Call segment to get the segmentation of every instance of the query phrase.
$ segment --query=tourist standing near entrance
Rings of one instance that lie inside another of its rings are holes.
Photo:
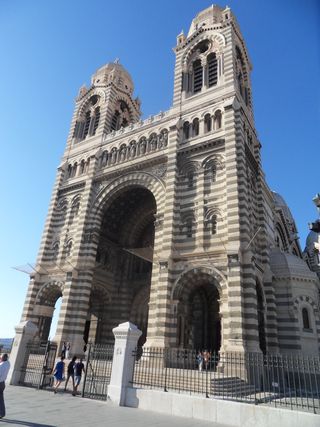
[[[69,363],[67,369],[67,376],[64,389],[66,392],[67,385],[70,378],[71,376],[73,388],[73,391],[75,386],[74,375],[74,370],[76,362],[76,357],[75,355]]]
[[[67,347],[65,340],[62,345],[61,353],[61,357],[65,358],[66,357],[66,353]]]
[[[55,393],[57,393],[57,390],[61,383],[64,379],[64,375],[65,365],[63,361],[64,361],[64,357],[62,355],[60,360],[56,365],[53,374],[55,379],[54,392]]]
[[[203,371],[202,370],[203,364],[203,356],[201,352],[202,351],[199,351],[196,358],[198,366],[199,372]]]
[[[208,367],[211,354],[210,353],[208,350],[204,350],[203,355],[204,365],[206,370],[208,370]]]
[[[79,384],[80,384],[81,380],[82,372],[85,372],[83,361],[83,359],[80,359],[80,361],[76,363],[74,367],[75,385],[74,387],[73,396],[76,396]]]
[[[71,346],[70,342],[67,342],[66,347],[66,353],[65,355],[66,359],[70,359],[70,352]]]
[[[5,385],[5,381],[7,377],[10,367],[10,363],[8,360],[8,356],[7,354],[3,354],[0,364],[0,418],[4,418],[6,411],[5,413],[4,393]]]

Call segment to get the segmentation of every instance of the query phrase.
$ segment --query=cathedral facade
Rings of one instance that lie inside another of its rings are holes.
[[[254,123],[250,77],[251,63],[240,29],[230,9],[212,6],[194,17],[187,36],[182,33],[177,36],[173,102],[171,109],[141,121],[140,100],[133,97],[134,87],[130,74],[117,62],[108,64],[95,71],[89,88],[83,87],[79,91],[65,151],[58,169],[35,270],[31,277],[21,321],[30,320],[38,325],[38,339],[47,340],[56,300],[63,297],[55,342],[70,341],[74,353],[80,353],[87,342],[108,343],[113,341],[112,328],[128,320],[137,325],[143,332],[139,343],[148,346],[272,353],[300,352],[319,354],[320,323],[319,312],[319,279],[303,259],[294,219],[281,196],[271,191],[265,181],[261,165],[259,142]]]

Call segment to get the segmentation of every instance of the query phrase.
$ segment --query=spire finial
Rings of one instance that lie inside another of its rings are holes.
[[[120,63],[120,59],[117,57],[114,61],[115,64],[119,64]]]

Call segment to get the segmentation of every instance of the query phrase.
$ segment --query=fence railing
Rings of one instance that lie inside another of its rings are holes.
[[[52,377],[51,375],[54,365],[57,349],[56,343],[48,341],[49,342],[29,342],[26,347],[23,364],[21,369],[20,384],[26,386],[40,388],[51,386],[52,382]]]
[[[142,388],[159,389],[176,392],[202,395],[208,398],[214,398],[238,401],[255,404],[279,406],[297,410],[303,410],[315,413],[320,413],[320,357],[305,357],[294,355],[263,355],[256,353],[212,353],[208,352],[199,357],[197,352],[190,350],[163,348],[138,348],[134,355],[136,359],[132,382],[133,386]]]
[[[86,363],[86,369],[82,391],[82,397],[86,397],[101,400],[107,400],[107,387],[110,382],[114,349],[114,345],[88,344]]]

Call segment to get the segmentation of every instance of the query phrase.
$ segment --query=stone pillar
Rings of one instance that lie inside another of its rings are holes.
[[[8,383],[14,385],[18,385],[20,380],[21,374],[21,370],[25,358],[26,348],[27,344],[32,340],[37,333],[38,329],[36,325],[30,321],[25,321],[16,326],[15,329],[16,333],[10,356],[10,368],[7,379]]]
[[[110,384],[108,388],[108,398],[114,403],[119,406],[125,406],[126,392],[132,378],[135,359],[133,355],[133,352],[137,345],[138,340],[142,333],[135,325],[129,322],[126,322],[113,329],[113,333],[115,337],[115,342],[111,378]]]
[[[203,251],[205,248],[205,242],[204,238],[205,232],[205,202],[204,198],[205,194],[204,195],[205,183],[205,170],[201,166],[198,170],[197,189],[196,203],[197,213],[197,247],[199,251]]]

